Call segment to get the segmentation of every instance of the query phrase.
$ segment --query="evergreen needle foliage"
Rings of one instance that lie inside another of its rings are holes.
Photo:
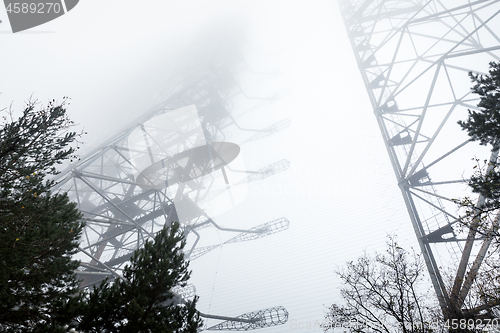
[[[480,141],[480,144],[485,145],[490,144],[496,151],[500,143],[500,63],[491,62],[490,65],[489,75],[481,75],[469,73],[470,78],[476,84],[471,88],[472,92],[480,96],[480,102],[478,103],[479,111],[468,110],[468,119],[465,121],[459,121],[458,124],[465,130],[466,130],[473,141]]]
[[[458,122],[462,129],[467,131],[472,141],[479,141],[481,145],[490,145],[493,152],[498,151],[500,143],[500,63],[490,62],[489,75],[480,75],[469,73],[471,80],[475,83],[471,90],[480,96],[480,101],[478,104],[479,111],[468,110],[468,120]],[[475,168],[475,172],[469,181],[469,185],[474,193],[478,193],[484,197],[484,203],[477,207],[471,202],[466,200],[461,202],[462,205],[470,208],[468,215],[474,217],[486,213],[492,212],[500,208],[500,173],[498,161],[495,157],[492,161],[485,160],[483,164],[476,158],[477,165]]]
[[[29,103],[18,120],[13,120],[12,113],[8,113],[0,129],[0,332],[66,332],[75,327],[81,332],[155,332],[196,333],[202,322],[195,307],[197,298],[187,302],[170,291],[175,287],[184,287],[191,274],[182,252],[186,242],[177,222],[159,232],[153,241],[146,241],[143,248],[137,250],[131,259],[131,263],[123,270],[123,277],[112,282],[107,281],[91,290],[78,291],[78,282],[74,273],[80,263],[70,258],[78,250],[78,241],[84,225],[80,220],[81,216],[74,203],[70,202],[66,193],[51,193],[55,182],[46,178],[57,174],[56,165],[75,157],[72,143],[76,142],[77,134],[68,130],[73,124],[66,115],[65,101],[57,106],[54,100],[43,109],[35,110],[35,103]]]
[[[112,283],[106,281],[91,291],[85,300],[84,312],[80,319],[79,329],[85,332],[131,332],[196,333],[201,326],[202,322],[195,307],[197,298],[192,301],[184,301],[170,291],[173,287],[178,286],[184,287],[190,276],[188,269],[188,262],[184,261],[183,249],[186,244],[178,223],[173,223],[170,228],[165,228],[158,232],[153,241],[146,241],[143,247],[135,251],[128,266],[123,270],[123,279],[117,279]]]
[[[75,204],[70,202],[65,193],[51,193],[54,182],[46,179],[47,175],[57,175],[56,165],[73,156],[75,150],[70,145],[75,141],[77,134],[67,130],[73,124],[66,116],[65,102],[59,105],[52,101],[43,109],[35,110],[35,103],[28,103],[20,118],[13,121],[11,113],[4,117],[4,123],[0,128],[0,332],[39,332],[46,331],[55,332],[67,330],[65,326],[71,322],[71,314],[67,311],[74,302],[71,297],[77,290],[78,283],[73,272],[78,266],[78,262],[71,260],[71,255],[75,253],[78,245],[77,241],[82,229],[82,223],[78,221],[80,215]]]
[[[469,237],[476,237],[476,233],[482,234],[483,239],[489,240],[495,240],[494,247],[489,250],[481,267],[481,271],[476,275],[473,287],[474,293],[468,297],[475,300],[474,315],[481,315],[487,318],[498,318],[498,307],[500,303],[500,275],[498,269],[500,265],[499,247],[500,243],[498,212],[500,208],[500,165],[497,157],[500,146],[500,62],[490,62],[489,74],[481,75],[468,73],[474,85],[470,90],[479,96],[478,110],[468,110],[468,120],[458,122],[462,129],[467,131],[472,141],[479,141],[481,145],[487,145],[491,148],[492,154],[489,160],[482,161],[476,158],[477,164],[474,168],[474,173],[469,180],[468,184],[473,192],[479,194],[479,200],[476,202],[467,197],[456,201],[465,212],[461,218],[462,225],[469,229]]]

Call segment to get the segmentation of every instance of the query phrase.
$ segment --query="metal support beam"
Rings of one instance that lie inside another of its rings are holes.
[[[474,224],[467,235],[453,228],[459,219],[455,218],[459,196],[473,196],[471,190],[464,192],[463,182],[457,179],[470,172],[467,168],[473,156],[484,156],[485,150],[472,142],[455,122],[460,119],[466,119],[468,107],[473,109],[479,98],[470,94],[469,72],[487,73],[488,61],[500,60],[500,35],[500,0],[467,1],[463,0],[402,0],[389,2],[382,0],[338,0],[347,32],[395,174],[440,305],[445,315],[467,313],[463,303],[480,269],[491,239],[478,236]],[[452,292],[443,280],[436,258],[457,270]],[[459,241],[467,238],[463,249]],[[409,133],[403,141],[402,132]],[[473,245],[482,242],[479,248]],[[453,235],[445,239],[444,234]]]

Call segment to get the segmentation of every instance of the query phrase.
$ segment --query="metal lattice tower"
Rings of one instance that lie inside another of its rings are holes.
[[[216,214],[234,207],[242,197],[242,189],[248,182],[261,181],[289,168],[288,160],[269,161],[256,170],[245,170],[240,157],[245,151],[245,146],[250,145],[288,127],[288,119],[256,129],[245,129],[240,126],[237,119],[250,111],[270,104],[282,95],[280,91],[270,96],[248,97],[242,87],[250,80],[262,80],[262,74],[256,78],[242,59],[237,46],[229,40],[214,41],[214,38],[208,38],[213,44],[204,43],[189,53],[194,55],[183,60],[184,65],[172,76],[171,83],[158,106],[58,177],[58,189],[66,191],[84,215],[83,219],[86,223],[77,256],[81,263],[77,274],[83,289],[98,284],[106,277],[118,278],[133,253],[157,232],[174,221],[180,222],[188,242],[185,255],[186,259],[193,260],[222,245],[198,246],[206,231],[218,229],[227,240],[222,244],[251,241],[289,229],[289,221],[284,217],[259,224],[249,229],[230,226],[220,226],[213,218]],[[207,318],[226,320],[218,329],[245,327],[245,330],[284,324],[288,314],[284,308],[277,307],[234,318],[200,313]],[[179,302],[195,297],[195,286],[190,285],[172,290]]]
[[[217,325],[208,328],[208,330],[222,330],[241,331],[245,331],[258,328],[264,328],[279,325],[285,324],[287,322],[289,314],[285,308],[280,306],[268,309],[256,311],[248,313],[239,316],[237,318],[246,319],[246,321],[238,322],[231,320],[225,321]]]
[[[457,227],[457,204],[452,200],[472,193],[467,192],[466,180],[472,172],[471,158],[489,159],[489,150],[469,141],[467,136],[456,123],[467,118],[467,109],[477,109],[478,97],[470,93],[469,71],[486,75],[489,62],[500,60],[500,1],[496,0],[467,1],[463,0],[339,0],[341,11],[354,53],[388,153],[435,290],[444,313],[459,313],[466,310],[464,304],[490,243],[467,230],[462,232]],[[447,281],[443,270],[452,270],[453,281]],[[466,309],[474,313],[481,311],[481,307]]]

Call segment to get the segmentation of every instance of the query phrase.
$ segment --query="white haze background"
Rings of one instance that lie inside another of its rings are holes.
[[[290,169],[261,183],[250,183],[248,197],[236,208],[217,218],[219,224],[229,226],[235,220],[250,227],[281,217],[289,218],[291,225],[289,230],[254,241],[223,246],[192,262],[192,283],[196,286],[200,312],[230,316],[280,305],[289,311],[289,323],[269,329],[265,332],[317,331],[328,305],[339,300],[339,282],[333,272],[347,261],[374,250],[383,251],[387,233],[396,233],[404,246],[416,246],[415,237],[359,73],[336,2],[320,0],[308,1],[158,1],[82,0],[72,11],[53,21],[25,32],[14,34],[9,32],[6,13],[0,11],[0,87],[0,107],[10,107],[19,112],[31,95],[42,103],[67,96],[71,97],[70,117],[89,133],[84,138],[83,154],[153,107],[164,89],[171,70],[181,65],[178,55],[208,26],[225,30],[246,27],[248,36],[248,60],[254,69],[279,69],[280,73],[273,81],[276,85],[290,89],[290,93],[269,108],[270,113],[256,115],[263,123],[250,123],[254,127],[264,127],[284,118],[292,120],[290,128],[266,139],[269,150],[253,156],[273,157],[275,161],[286,158],[292,163]],[[259,165],[259,160],[250,160],[248,166]],[[209,320],[209,327],[219,321]],[[223,239],[212,239],[214,245]],[[273,163],[267,159],[261,165]]]

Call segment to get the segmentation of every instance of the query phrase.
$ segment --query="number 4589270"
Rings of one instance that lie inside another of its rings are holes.
[[[60,13],[62,9],[60,3],[9,3],[6,8],[7,13],[17,13],[15,14],[22,13]]]

